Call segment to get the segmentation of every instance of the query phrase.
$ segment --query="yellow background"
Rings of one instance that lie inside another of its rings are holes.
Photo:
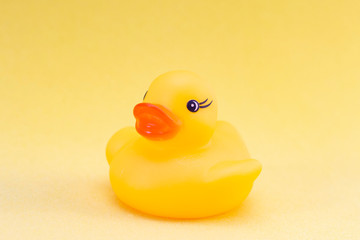
[[[312,0],[298,1],[191,1],[22,1],[0,0],[0,235],[1,239],[261,239],[357,239],[360,234],[360,146],[360,5],[359,1]],[[238,210],[214,218],[191,221],[176,221],[149,217],[122,206],[115,197],[108,180],[108,167],[104,154],[105,145],[110,136],[121,127],[134,124],[132,109],[142,98],[149,84],[157,75],[173,69],[184,69],[196,72],[216,86],[219,102],[219,118],[232,122],[242,134],[252,155],[263,163],[263,170],[249,197]]]

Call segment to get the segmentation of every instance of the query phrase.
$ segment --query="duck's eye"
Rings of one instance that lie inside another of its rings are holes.
[[[187,106],[188,110],[192,112],[197,112],[199,109],[199,103],[195,100],[190,100],[189,102],[188,100]]]
[[[143,97],[143,101],[144,100],[146,96],[148,91],[147,90]]]

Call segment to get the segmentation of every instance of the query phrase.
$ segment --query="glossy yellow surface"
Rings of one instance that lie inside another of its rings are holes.
[[[360,67],[360,5],[358,0],[271,0],[184,0],[180,1],[160,0],[149,1],[141,0],[76,0],[49,1],[35,0],[0,0],[0,240],[85,239],[176,240],[261,239],[358,239],[360,235],[360,207],[359,203],[360,161],[360,110]],[[171,220],[149,216],[122,205],[113,191],[109,179],[109,166],[104,155],[104,148],[110,136],[123,126],[135,126],[132,111],[135,105],[140,102],[152,79],[164,72],[176,69],[185,69],[195,72],[212,84],[218,99],[218,120],[229,120],[242,136],[253,158],[261,160],[263,169],[251,192],[237,210],[213,217],[196,220]]]
[[[173,71],[164,74],[155,79],[144,98],[144,102],[163,106],[168,109],[180,119],[181,125],[180,131],[171,139],[155,141],[146,139],[138,134],[134,127],[125,128],[116,133],[109,141],[106,151],[107,158],[110,165],[110,178],[113,189],[122,202],[143,212],[158,216],[174,218],[200,218],[219,214],[230,210],[240,205],[250,192],[254,181],[261,171],[261,165],[257,160],[251,159],[246,147],[233,126],[226,122],[217,120],[217,100],[207,84],[196,75],[186,71]],[[187,109],[187,102],[191,100],[204,101],[206,98],[210,104],[207,108],[200,108],[197,112],[192,112]]]

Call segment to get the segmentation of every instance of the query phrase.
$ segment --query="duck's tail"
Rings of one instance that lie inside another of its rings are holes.
[[[243,177],[248,180],[252,182],[256,179],[262,170],[262,166],[258,160],[252,159],[248,159],[244,160],[233,160],[223,161],[212,166],[209,170],[206,175],[206,181],[212,181],[229,177],[235,177],[233,176]]]

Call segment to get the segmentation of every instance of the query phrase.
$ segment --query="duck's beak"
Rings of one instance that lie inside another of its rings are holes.
[[[136,129],[139,134],[150,140],[166,140],[174,137],[179,130],[181,125],[181,122],[178,117],[169,110],[162,105],[146,103],[140,103],[135,106],[133,112],[136,119]]]

